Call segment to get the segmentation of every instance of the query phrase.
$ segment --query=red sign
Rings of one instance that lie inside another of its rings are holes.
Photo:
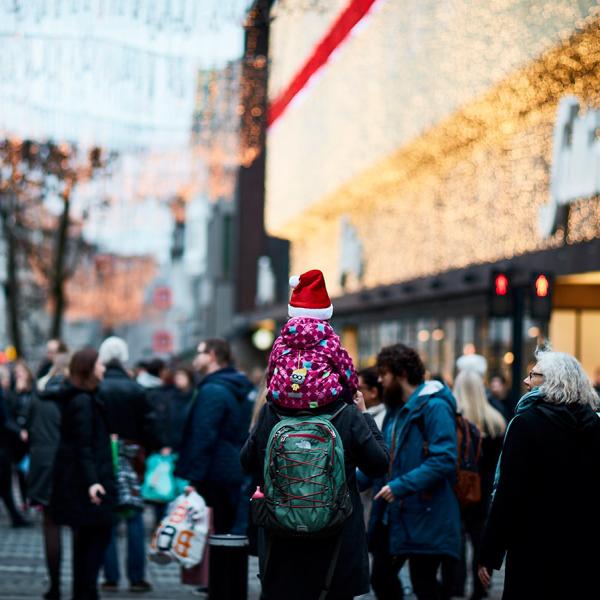
[[[153,334],[152,341],[152,348],[153,352],[158,353],[173,353],[173,337],[170,332],[162,330],[163,331],[157,331]]]
[[[153,303],[154,307],[160,310],[167,310],[171,307],[172,303],[172,297],[171,288],[164,286],[160,286],[155,289],[153,297]]]

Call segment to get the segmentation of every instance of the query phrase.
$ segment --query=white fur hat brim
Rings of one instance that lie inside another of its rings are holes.
[[[288,314],[290,318],[297,317],[307,317],[324,320],[328,320],[332,317],[333,311],[333,305],[330,304],[329,307],[321,308],[305,308],[294,306],[288,304]]]

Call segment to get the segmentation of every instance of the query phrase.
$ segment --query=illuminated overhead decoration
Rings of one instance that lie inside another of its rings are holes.
[[[339,260],[339,217],[347,214],[364,245],[365,272],[362,284],[368,287],[403,280],[593,238],[600,235],[600,206],[597,198],[572,204],[568,225],[544,241],[537,230],[538,210],[548,200],[553,131],[557,105],[562,96],[571,94],[579,98],[583,107],[600,108],[600,36],[598,26],[599,7],[590,2],[519,3],[501,0],[480,5],[460,1],[451,5],[426,2],[410,4],[412,8],[384,1],[363,30],[347,43],[300,104],[289,108],[268,139],[267,225],[271,233],[292,240],[292,272],[315,264],[334,274]],[[434,36],[426,27],[432,22],[439,23]]]

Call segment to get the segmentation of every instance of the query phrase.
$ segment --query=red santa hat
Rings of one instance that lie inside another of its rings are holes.
[[[331,318],[333,313],[333,307],[327,291],[323,274],[320,270],[315,269],[306,272],[298,276],[293,276],[289,278],[289,283],[293,290],[288,306],[288,313],[290,317],[310,317],[318,319],[327,320]]]

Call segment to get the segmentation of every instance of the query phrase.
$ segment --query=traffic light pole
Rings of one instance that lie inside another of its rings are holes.
[[[514,359],[512,365],[512,396],[515,402],[521,397],[522,383],[523,339],[523,326],[525,303],[525,290],[521,287],[514,287],[514,303],[512,321],[512,351]]]

